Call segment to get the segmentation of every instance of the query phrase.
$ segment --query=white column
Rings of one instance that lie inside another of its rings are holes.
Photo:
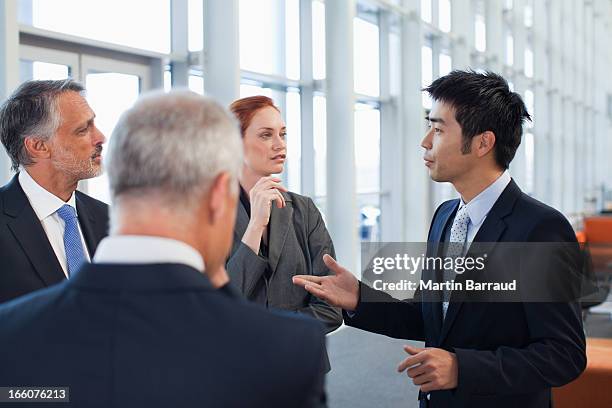
[[[563,135],[564,131],[563,126],[563,118],[561,90],[563,86],[562,77],[562,68],[563,60],[561,55],[563,44],[561,36],[562,29],[561,20],[561,6],[560,1],[549,1],[550,47],[550,73],[549,86],[550,108],[549,125],[551,138],[551,205],[557,209],[562,211],[563,203],[563,192],[564,188],[563,171],[564,164],[563,161]]]
[[[564,147],[562,180],[564,193],[562,210],[566,215],[574,213],[576,209],[575,168],[575,152],[574,147],[575,125],[575,102],[573,93],[575,84],[574,50],[575,44],[574,39],[575,34],[574,19],[572,18],[573,8],[573,0],[564,0],[561,2],[562,12],[562,25],[563,85],[562,89],[563,101],[563,122]]]
[[[204,33],[203,66],[205,93],[219,101],[222,105],[227,106],[239,97],[240,77],[239,32],[238,22],[239,18],[239,0],[205,0],[204,5]]]
[[[188,0],[171,0],[171,47],[173,56],[172,67],[172,87],[188,87],[189,67],[188,31]]]
[[[525,76],[525,50],[527,46],[527,32],[524,21],[525,0],[514,0],[512,14],[512,22],[514,38],[514,76],[512,80],[514,84],[514,91],[520,94],[523,99],[527,88],[527,79]],[[525,145],[524,140],[519,147],[513,160],[510,166],[510,171],[512,176],[521,188],[525,188],[526,174],[526,168]]]
[[[313,113],[313,89],[314,85],[313,78],[313,53],[312,30],[312,0],[300,0],[300,76],[303,84],[301,89],[300,98],[301,120],[301,193],[307,196],[315,197],[315,175],[314,162],[315,164]]]
[[[327,213],[328,229],[333,240],[339,261],[351,271],[357,271],[359,263],[358,256],[357,212],[355,171],[354,130],[354,82],[353,23],[356,5],[354,0],[326,1],[325,13],[326,39],[327,131]]]
[[[503,13],[502,2],[499,0],[487,0],[485,4],[486,41],[486,52],[487,66],[493,71],[501,74],[504,60],[503,50],[505,49],[504,43],[503,22]]]
[[[0,3],[0,104],[6,99],[19,84],[19,31],[17,17],[18,15],[17,0],[5,0]],[[6,184],[11,174],[10,170],[11,162],[3,147],[0,150],[0,185]]]
[[[423,242],[426,238],[427,232],[434,209],[429,194],[431,182],[422,161],[423,149],[419,146],[425,132],[424,123],[424,111],[422,106],[421,89],[421,51],[423,43],[422,25],[420,18],[420,2],[405,0],[403,5],[410,10],[409,15],[403,17],[402,23],[401,46],[401,101],[402,133],[405,144],[401,148],[403,160],[397,170],[402,172],[404,179],[404,203],[403,207],[405,212],[404,223],[404,240],[412,242]]]
[[[474,48],[474,17],[472,5],[470,0],[452,0],[451,19],[452,32],[456,35],[456,39],[452,42],[452,63],[453,69],[465,70],[471,66],[471,54]]]
[[[532,119],[534,124],[534,165],[535,171],[534,178],[534,197],[548,203],[552,201],[551,187],[551,148],[552,142],[549,125],[550,121],[550,102],[547,87],[547,81],[549,81],[549,58],[547,54],[548,40],[547,23],[549,19],[548,12],[545,1],[534,1],[534,21],[537,22],[533,27],[534,76],[534,110]]]
[[[391,16],[389,12],[381,10],[379,19],[380,71],[381,123],[381,135],[380,186],[383,193],[380,200],[381,216],[381,241],[386,242],[402,241],[403,237],[402,227],[404,222],[405,214],[403,206],[403,175],[400,168],[402,161],[402,151],[398,147],[402,145],[404,136],[399,125],[398,96],[391,93],[390,40],[390,34]]]

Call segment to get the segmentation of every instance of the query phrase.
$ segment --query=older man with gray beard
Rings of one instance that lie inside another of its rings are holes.
[[[73,406],[94,408],[119,407],[319,407],[323,398],[324,334],[322,325],[309,317],[270,311],[242,299],[231,290],[224,267],[232,242],[238,195],[238,176],[242,163],[242,146],[237,125],[219,104],[191,92],[146,95],[119,120],[109,144],[107,166],[112,198],[111,235],[101,242],[92,264],[85,265],[73,279],[0,307],[0,368],[1,386],[46,386],[69,387],[69,398]]]
[[[12,169],[18,173],[0,191],[0,302],[52,285],[73,276],[83,264],[90,261],[100,240],[108,233],[108,206],[77,190],[78,181],[101,175],[101,152],[105,137],[95,126],[95,115],[84,97],[84,87],[71,80],[53,81],[29,81],[21,85],[0,107],[0,138],[12,162]]]

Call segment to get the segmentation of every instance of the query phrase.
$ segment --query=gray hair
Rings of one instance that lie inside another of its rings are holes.
[[[61,123],[58,105],[58,97],[63,93],[71,91],[83,94],[85,89],[82,85],[71,79],[64,80],[34,80],[23,83],[0,107],[0,138],[12,162],[12,169],[17,171],[20,165],[27,166],[34,163],[25,146],[25,137],[33,137],[43,140],[48,140],[55,134]]]
[[[133,107],[123,114],[113,132],[108,148],[105,165],[109,180],[112,200],[116,205],[118,198],[124,196],[138,198],[145,196],[162,200],[164,204],[171,204],[174,210],[190,209],[192,204],[208,191],[214,179],[222,172],[228,172],[233,180],[237,180],[242,164],[242,144],[237,124],[224,108],[212,100],[188,91],[172,91],[166,94],[158,91],[142,96]],[[233,188],[234,195],[238,191],[236,182]]]

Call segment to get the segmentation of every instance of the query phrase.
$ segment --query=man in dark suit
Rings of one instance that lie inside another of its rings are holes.
[[[462,293],[459,299],[452,291],[441,299],[421,298],[413,302],[399,301],[362,283],[329,256],[324,260],[337,274],[329,277],[298,276],[293,280],[312,293],[344,309],[345,324],[393,337],[425,341],[425,348],[406,346],[405,350],[410,356],[400,363],[398,371],[405,371],[419,389],[420,407],[549,407],[551,403],[551,388],[571,382],[585,369],[585,342],[579,307],[573,301],[507,302],[472,302]],[[436,251],[447,243],[460,248],[455,255],[469,253],[471,243],[476,246],[502,242],[525,243],[575,243],[573,230],[562,214],[523,193],[509,175],[507,169],[520,143],[523,122],[530,118],[519,95],[510,91],[505,80],[496,74],[455,71],[431,83],[427,90],[435,102],[428,118],[430,127],[422,143],[425,153],[424,159],[433,180],[453,183],[462,198],[443,203],[435,212],[428,236],[428,256],[441,255]],[[495,272],[503,267],[502,262],[492,260],[487,265],[487,271]],[[552,252],[551,256],[563,258],[568,254]]]
[[[91,259],[100,240],[108,233],[108,206],[76,190],[78,181],[98,176],[101,172],[101,150],[105,139],[94,123],[95,115],[83,97],[84,87],[71,80],[58,81],[30,81],[23,84],[6,100],[0,109],[0,138],[12,162],[12,167],[17,173],[8,184],[0,188],[0,290],[0,302],[52,285],[70,277],[84,263]]]
[[[310,318],[270,311],[249,303],[233,292],[224,265],[231,245],[238,197],[237,178],[242,162],[240,137],[236,125],[220,105],[188,91],[147,95],[122,116],[111,139],[107,164],[112,200],[111,235],[101,242],[92,263],[84,266],[74,278],[0,306],[0,368],[1,386],[69,386],[70,401],[74,407],[317,407],[323,400],[324,333],[321,324]]]

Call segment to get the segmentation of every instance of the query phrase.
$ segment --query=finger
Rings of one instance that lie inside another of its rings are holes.
[[[321,284],[324,277],[311,275],[295,275],[297,276],[293,276],[292,280],[294,284],[298,285],[303,286],[309,283]]]
[[[305,284],[304,289],[313,295],[319,298],[327,301],[329,300],[328,295],[320,285],[310,283],[306,285]]]
[[[416,378],[418,376],[422,375],[431,371],[431,368],[426,364],[420,364],[416,366],[411,368],[410,368],[406,371],[407,375],[412,378]]]
[[[401,372],[408,368],[416,365],[421,363],[427,358],[427,354],[423,352],[417,354],[407,358],[401,362],[397,369],[399,373],[400,372]]]
[[[426,384],[433,381],[433,376],[430,374],[423,374],[412,379],[414,385],[418,385],[417,386]]]
[[[426,350],[425,348],[421,348],[408,345],[403,346],[404,350],[405,351],[410,354],[413,355],[420,353],[422,351]]]
[[[443,387],[436,381],[432,381],[425,383],[419,388],[422,392],[426,393],[443,389]]]
[[[280,206],[277,208],[284,208],[286,205],[285,198],[277,189],[276,191],[277,193],[280,198],[281,202],[277,201],[277,204]]]
[[[334,258],[327,254],[324,254],[323,259],[323,261],[328,268],[333,271],[337,275],[344,273],[347,270],[341,266]]]

